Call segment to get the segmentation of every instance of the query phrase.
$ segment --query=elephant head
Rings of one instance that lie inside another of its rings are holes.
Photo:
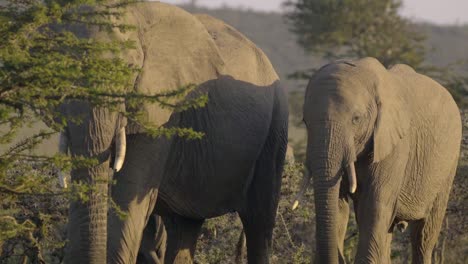
[[[301,192],[305,190],[312,174],[314,182],[314,191],[316,211],[316,236],[318,259],[318,263],[338,263],[339,249],[338,232],[337,228],[340,188],[346,185],[344,192],[354,193],[359,187],[359,179],[356,175],[355,162],[361,158],[369,158],[369,162],[376,163],[386,158],[395,146],[408,130],[409,124],[402,98],[398,97],[395,91],[398,87],[397,82],[378,61],[372,58],[368,58],[357,61],[332,63],[321,68],[310,81],[307,88],[304,105],[304,121],[307,127],[308,139],[307,147],[306,166],[309,173],[304,176],[304,183]]]
[[[115,171],[120,171],[124,161],[126,145],[125,136],[126,119],[116,111],[112,111],[106,108],[96,107],[87,102],[81,101],[70,101],[60,107],[67,118],[79,120],[75,122],[68,122],[66,130],[60,134],[60,150],[76,157],[78,156],[97,160],[98,164],[90,167],[74,169],[71,173],[71,178],[73,182],[88,184],[93,187],[88,193],[88,200],[82,201],[73,201],[69,210],[68,246],[67,263],[84,259],[90,262],[106,262],[107,216],[108,202],[107,198],[110,173],[109,166]],[[110,164],[112,155],[114,163]]]

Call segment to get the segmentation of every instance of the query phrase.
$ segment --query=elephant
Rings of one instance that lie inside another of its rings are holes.
[[[394,227],[404,230],[408,224],[411,230],[412,258],[413,263],[431,263],[431,255],[441,229],[450,191],[456,171],[459,155],[462,129],[459,109],[448,91],[434,80],[418,73],[408,65],[398,64],[386,69],[376,58],[364,58],[357,60],[346,60],[334,62],[324,66],[310,79],[305,96],[303,118],[307,128],[306,172],[299,194],[299,199],[313,178],[316,219],[316,237],[317,263],[344,263],[343,248],[349,213],[349,201],[353,201],[359,235],[355,263],[390,263],[390,246]]]
[[[140,126],[120,113],[101,107],[97,107],[86,101],[70,100],[60,106],[60,110],[70,121],[61,136],[61,151],[76,156],[92,157],[98,160],[99,164],[89,168],[71,170],[71,182],[85,182],[93,185],[88,201],[72,201],[69,212],[68,239],[65,263],[136,263],[137,257],[143,261],[162,261],[152,248],[161,244],[159,216],[162,216],[167,232],[167,246],[164,263],[192,263],[198,234],[204,220],[231,212],[239,212],[246,234],[249,263],[269,263],[268,259],[278,203],[288,135],[288,106],[285,90],[267,56],[249,40],[235,29],[221,21],[206,15],[193,15],[177,7],[159,2],[140,2],[127,5],[121,21],[137,26],[135,31],[102,32],[91,29],[78,29],[83,36],[102,39],[135,40],[135,49],[124,51],[120,56],[128,62],[141,68],[131,89],[149,95],[172,90],[190,83],[196,84],[197,88],[185,97],[190,100],[204,93],[208,96],[207,106],[200,108],[192,108],[181,111],[171,111],[157,104],[145,103],[134,109],[122,104],[121,109],[142,112],[147,122],[168,128],[191,128],[204,134],[202,139],[193,140],[177,137],[152,137]],[[127,214],[122,220],[108,205],[107,193],[111,194],[113,201]],[[81,122],[73,122],[75,116],[81,117]],[[109,187],[110,174],[114,183]]]

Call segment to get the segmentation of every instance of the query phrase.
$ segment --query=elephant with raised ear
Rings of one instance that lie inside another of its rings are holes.
[[[307,87],[303,113],[308,135],[306,165],[309,174],[305,178],[302,193],[313,176],[316,216],[316,227],[317,263],[344,263],[343,246],[349,212],[349,200],[353,200],[359,232],[359,239],[355,263],[390,263],[390,245],[394,226],[404,229],[409,223],[411,234],[413,263],[431,263],[431,255],[440,231],[458,161],[461,137],[461,120],[458,108],[448,91],[436,82],[405,65],[396,65],[387,69],[374,58],[367,58],[359,60],[334,62],[321,68],[312,78]]]
[[[70,205],[68,244],[65,259],[65,263],[133,263],[138,260],[152,262],[158,257],[152,247],[158,245],[163,236],[155,235],[162,225],[153,223],[155,213],[163,216],[168,235],[165,263],[183,263],[192,261],[198,234],[204,219],[219,216],[236,210],[241,217],[247,237],[248,259],[250,263],[268,263],[268,259],[278,201],[287,142],[288,108],[285,93],[271,64],[263,52],[235,29],[214,18],[204,15],[193,15],[173,6],[157,2],[144,2],[127,5],[122,21],[136,25],[136,31],[106,33],[84,29],[82,34],[91,37],[136,41],[136,49],[127,51],[121,56],[130,63],[142,68],[131,89],[147,94],[154,94],[193,83],[197,85],[197,89],[188,94],[187,99],[205,92],[210,100],[205,107],[174,113],[155,104],[145,104],[138,107],[145,113],[146,121],[169,127],[190,127],[205,134],[201,140],[189,140],[181,138],[151,138],[141,128],[118,114],[82,101],[71,101],[61,107],[66,116],[82,116],[83,122],[69,124],[62,136],[61,149],[72,154],[98,158],[100,164],[91,168],[75,170],[71,173],[72,182],[81,181],[92,183],[97,186],[87,202],[76,201]],[[112,210],[109,214],[106,196],[108,192],[109,166],[113,167],[115,172],[110,192],[117,205],[128,214],[121,220]],[[109,164],[115,155],[114,165]],[[153,244],[150,237],[156,237]],[[118,154],[110,155],[115,150]]]

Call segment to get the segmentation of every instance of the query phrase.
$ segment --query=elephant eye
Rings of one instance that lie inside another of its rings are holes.
[[[352,123],[355,125],[358,125],[361,121],[361,117],[358,115],[354,115],[352,119]]]

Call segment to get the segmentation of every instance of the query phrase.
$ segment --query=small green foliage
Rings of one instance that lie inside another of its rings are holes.
[[[32,231],[36,228],[35,224],[28,220],[27,220],[22,223],[18,223],[15,218],[10,216],[11,215],[0,216],[0,240],[2,241],[16,237]]]
[[[197,250],[194,261],[201,264],[218,263],[235,263],[236,246],[242,229],[241,221],[236,214],[228,214],[215,218],[206,220],[202,228],[200,237],[197,243]]]
[[[128,216],[127,212],[123,211],[112,199],[109,199],[110,204],[110,208],[112,208],[114,213],[119,217],[119,219],[123,220]]]
[[[351,210],[350,214],[347,229],[347,231],[344,243],[344,252],[343,252],[345,259],[347,263],[354,263],[354,257],[356,253],[357,249],[358,239],[358,229],[357,224],[355,220],[355,216],[354,212]],[[351,203],[349,207],[352,207]]]
[[[68,202],[67,193],[57,187],[56,176],[51,172],[52,164],[45,157],[43,163],[39,160],[33,161],[31,157],[25,156],[23,160],[13,162],[7,166],[0,168],[0,241],[3,248],[0,262],[12,261],[12,263],[19,262],[19,256],[26,256],[32,260],[43,259],[43,252],[46,251],[52,254],[59,254],[64,246],[63,237]]]
[[[311,257],[306,254],[306,250],[304,245],[301,245],[301,246],[297,248],[297,250],[292,256],[292,263],[295,264],[307,264],[312,262],[311,259]]]

